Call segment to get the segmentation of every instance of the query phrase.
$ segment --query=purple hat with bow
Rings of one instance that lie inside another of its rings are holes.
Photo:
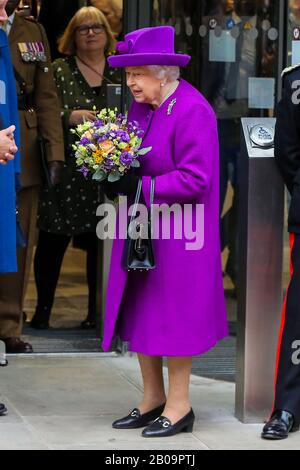
[[[140,29],[127,34],[124,41],[118,43],[116,48],[117,54],[109,57],[108,62],[111,67],[118,67],[141,66],[151,65],[174,66],[185,67],[189,62],[191,58],[189,55],[175,53],[174,48],[175,31],[173,27],[169,26],[159,26]]]

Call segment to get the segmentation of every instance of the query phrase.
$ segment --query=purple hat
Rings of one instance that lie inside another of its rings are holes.
[[[159,26],[140,29],[127,34],[124,41],[118,43],[116,48],[118,54],[108,57],[109,66],[114,67],[142,66],[151,65],[176,66],[185,67],[191,59],[190,55],[180,54],[175,54],[174,49],[175,29],[170,26]]]

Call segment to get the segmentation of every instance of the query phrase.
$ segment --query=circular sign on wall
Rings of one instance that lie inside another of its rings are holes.
[[[256,125],[251,129],[250,133],[250,137],[253,143],[258,146],[264,148],[270,147],[273,146],[274,142],[274,138],[275,134],[274,129],[266,126],[260,125]]]
[[[293,38],[296,40],[298,40],[300,36],[300,29],[297,27],[296,26],[293,30]]]
[[[209,21],[209,25],[211,29],[215,29],[218,23],[216,19],[214,18],[213,18]]]

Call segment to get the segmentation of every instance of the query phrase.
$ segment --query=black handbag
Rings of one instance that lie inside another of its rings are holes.
[[[140,199],[142,187],[142,179],[139,180],[134,206],[127,231],[127,236],[123,253],[122,262],[123,268],[128,271],[147,271],[152,270],[156,267],[154,253],[152,243],[153,209],[155,185],[155,179],[151,178],[150,205],[150,210],[148,210],[148,219],[146,224],[140,223],[135,223],[135,232],[140,234],[140,236],[133,238],[130,235],[130,229],[135,220]],[[147,234],[145,238],[145,230]]]

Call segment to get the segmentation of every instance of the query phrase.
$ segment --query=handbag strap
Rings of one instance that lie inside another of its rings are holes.
[[[150,208],[148,218],[149,224],[150,222],[151,233],[151,237],[153,237],[153,216],[154,202],[155,184],[155,179],[153,176],[151,179],[150,199]]]
[[[138,185],[136,193],[135,200],[131,217],[130,222],[131,222],[135,219],[141,194],[142,188],[142,178],[140,178],[138,182]],[[155,186],[155,178],[153,177],[151,178],[150,197],[150,210],[148,216],[148,220],[151,224],[152,227],[153,215],[154,200]]]
[[[136,193],[134,205],[132,213],[130,220],[131,223],[134,219],[135,219],[137,211],[138,206],[140,199],[142,187],[142,178],[140,178],[138,182],[138,185]]]

